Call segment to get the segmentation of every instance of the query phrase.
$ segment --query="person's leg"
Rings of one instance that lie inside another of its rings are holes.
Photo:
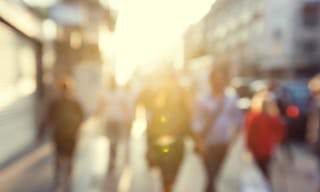
[[[56,147],[55,151],[54,166],[54,176],[53,187],[53,191],[55,191],[60,185],[62,170],[62,157],[61,152],[57,146]]]
[[[125,123],[125,125],[123,127],[124,131],[122,140],[124,147],[124,152],[125,162],[124,162],[126,166],[129,164],[130,160],[130,148],[129,143],[130,145],[131,127],[130,129],[131,124],[127,123]]]
[[[210,192],[214,192],[216,191],[215,189],[217,178],[221,170],[225,157],[227,150],[227,149],[226,145],[215,145],[211,150],[213,151],[211,159],[212,163],[212,173],[211,187],[212,187]]]
[[[164,192],[172,192],[173,191],[174,183],[167,183],[167,184],[163,186]]]
[[[205,168],[207,179],[206,188],[206,192],[211,192],[212,190],[212,188],[213,184],[212,186],[213,174],[213,157],[212,159],[213,153],[212,155],[213,151],[212,152],[211,147],[208,147],[208,149],[207,153],[203,155],[203,160]]]
[[[163,187],[163,188],[165,192],[171,192],[173,189],[174,188],[176,179],[182,163],[184,156],[184,143],[182,142],[178,142],[176,145],[172,146],[170,154],[166,154],[168,155],[167,158],[164,158],[165,162],[161,163],[163,167],[161,169],[161,164],[160,167],[162,173]]]
[[[66,190],[67,192],[71,192],[72,190],[72,181],[73,165],[73,160],[72,156],[66,156],[65,158],[66,174]]]
[[[171,192],[173,191],[175,178],[176,177],[175,173],[170,173],[170,170],[165,170],[163,169],[167,169],[169,168],[161,167],[160,166],[160,170],[162,179],[162,187],[164,191],[165,192]]]
[[[58,155],[56,155],[54,162],[54,177],[53,186],[53,190],[54,190],[59,187],[59,184],[61,172],[59,171],[61,171],[61,167],[60,160]]]
[[[111,141],[110,143],[109,160],[109,171],[113,171],[115,169],[116,159],[116,148],[117,146],[116,141]]]
[[[115,167],[116,155],[117,137],[116,131],[117,128],[115,123],[113,122],[108,122],[107,125],[107,135],[109,139],[110,143],[109,150],[109,157],[108,168],[108,172],[111,173],[114,169]]]
[[[270,160],[268,159],[257,159],[255,160],[258,167],[262,173],[264,177],[268,180],[269,180],[269,164]]]
[[[69,136],[64,142],[63,149],[63,151],[62,155],[63,155],[62,161],[63,159],[64,177],[64,187],[66,192],[71,192],[72,187],[72,183],[73,165],[73,159],[76,147],[77,139],[77,135],[76,133],[73,135],[69,135]]]
[[[204,162],[207,174],[207,181],[206,192],[215,192],[216,178],[219,173],[224,160],[226,154],[227,148],[225,145],[213,145],[209,147],[208,146],[208,151],[206,155],[204,155]]]
[[[110,143],[109,160],[109,170],[107,171],[112,172],[116,168],[117,154],[117,150],[119,139],[119,128],[120,128],[117,122],[113,122],[109,124],[108,128]]]

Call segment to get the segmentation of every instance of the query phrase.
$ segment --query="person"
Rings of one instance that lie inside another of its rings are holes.
[[[196,104],[192,126],[195,141],[196,151],[202,156],[207,174],[207,182],[206,191],[211,192],[215,191],[216,179],[228,149],[228,147],[236,135],[237,131],[242,125],[242,112],[237,107],[238,95],[230,89],[227,89],[228,83],[228,67],[220,65],[213,68],[210,73],[209,78],[210,90],[199,97]]]
[[[157,81],[159,84],[152,87],[146,87],[141,93],[138,100],[138,103],[145,108],[147,116],[147,128],[146,132],[147,140],[147,149],[146,156],[147,162],[150,168],[158,168],[160,171],[162,179],[162,185],[165,192],[170,192],[174,189],[175,180],[184,157],[184,138],[189,134],[190,108],[190,104],[188,101],[188,94],[179,84],[177,78],[177,74],[171,69],[162,70],[158,71],[158,77]]]
[[[320,159],[320,74],[318,74],[315,76],[309,81],[308,86],[310,93],[310,107],[309,116],[309,124],[310,122],[307,138],[312,145],[313,145],[313,149],[315,153]]]
[[[111,77],[108,85],[108,89],[103,97],[104,103],[104,117],[106,129],[106,134],[110,141],[110,149],[108,170],[110,174],[115,168],[116,164],[117,150],[120,140],[123,139],[128,140],[131,126],[131,124],[134,118],[133,101],[133,96],[129,92],[127,88],[123,88],[118,86],[114,77]]]
[[[272,156],[273,152],[277,146],[284,141],[286,133],[286,128],[285,124],[280,115],[279,110],[276,103],[274,95],[270,92],[265,92],[263,93],[258,93],[258,95],[253,98],[253,102],[260,102],[260,104],[255,103],[252,110],[246,115],[245,125],[246,133],[246,141],[247,147],[252,154],[254,158],[256,164],[265,177],[269,180],[269,168],[270,160]],[[260,105],[260,109],[257,108],[256,105]]]
[[[251,102],[251,104],[249,108],[249,111],[246,113],[244,123],[245,121],[245,131],[247,132],[249,127],[254,117],[262,112],[264,100],[268,97],[275,99],[276,104],[280,106],[282,104],[278,104],[279,102],[277,101],[275,93],[274,93],[277,86],[277,84],[275,80],[273,79],[271,79],[267,81],[265,85],[260,88],[261,89],[256,90],[252,97]],[[246,132],[245,136],[249,135]]]
[[[80,127],[84,119],[84,113],[80,104],[77,99],[73,97],[72,93],[73,85],[72,80],[69,76],[64,76],[57,80],[56,86],[58,93],[55,98],[51,101],[48,107],[47,115],[43,124],[41,132],[42,136],[50,125],[52,129],[52,138],[54,146],[55,152],[55,167],[54,188],[60,187],[60,182],[61,180],[65,181],[63,187],[65,187],[66,191],[71,191],[71,179],[73,167],[73,159],[75,151],[77,144]],[[63,173],[66,178],[63,178]]]

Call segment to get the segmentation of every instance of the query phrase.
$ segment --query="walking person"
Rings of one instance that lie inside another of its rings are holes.
[[[58,80],[56,86],[58,94],[56,96],[51,102],[48,109],[47,116],[45,119],[44,125],[42,127],[42,135],[49,126],[52,128],[52,138],[54,146],[55,152],[55,165],[54,188],[56,189],[60,187],[61,181],[65,182],[62,185],[65,191],[71,191],[71,183],[73,167],[73,159],[77,144],[80,127],[84,119],[84,114],[82,108],[80,104],[77,100],[72,94],[73,86],[72,79],[69,77],[63,77]]]
[[[318,74],[310,80],[308,84],[308,87],[310,91],[310,105],[313,107],[310,107],[309,118],[310,123],[308,133],[308,138],[309,142],[313,144],[313,149],[316,154],[317,154],[318,158],[320,158],[320,74]]]
[[[202,156],[207,174],[207,181],[206,192],[214,192],[217,177],[222,165],[229,146],[242,124],[242,112],[237,107],[238,95],[233,91],[228,91],[227,87],[228,85],[228,70],[226,66],[218,66],[213,68],[209,76],[209,83],[211,89],[199,98],[196,105],[192,129],[194,133],[196,149],[198,153]]]
[[[167,68],[162,71],[158,71],[159,78],[157,80],[159,84],[154,87],[148,87],[143,91],[142,91],[138,102],[145,108],[147,115],[147,128],[146,132],[147,138],[147,148],[146,159],[150,168],[157,168],[160,170],[163,190],[166,192],[172,192],[175,185],[176,178],[180,169],[180,167],[184,158],[184,139],[189,134],[190,106],[188,102],[188,95],[183,88],[179,84],[177,74],[171,68],[167,69]]]
[[[106,129],[106,134],[110,141],[110,146],[109,159],[108,172],[110,173],[115,170],[119,144],[121,140],[129,140],[129,135],[131,124],[133,120],[134,113],[132,108],[133,96],[124,88],[118,86],[116,82],[115,78],[111,78],[108,85],[109,85],[107,90],[103,97],[104,103],[104,117]]]
[[[256,163],[256,164],[267,180],[269,177],[269,166],[272,155],[277,146],[283,142],[286,134],[286,128],[285,124],[280,115],[274,96],[271,92],[266,92],[254,98],[253,100],[260,103],[260,109],[253,109],[247,114],[246,119],[245,125],[246,131],[246,143],[248,148],[252,154]]]

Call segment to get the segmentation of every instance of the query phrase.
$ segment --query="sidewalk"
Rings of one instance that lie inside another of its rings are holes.
[[[217,184],[217,192],[269,192],[269,187],[256,166],[254,164],[249,154],[244,151],[242,137],[239,137],[238,139],[231,148],[228,154]],[[129,192],[161,192],[161,186],[159,174],[158,172],[148,170],[146,163],[144,159],[145,143],[144,136],[142,135],[136,138],[132,138],[131,151],[135,152],[132,154],[130,164],[132,168],[131,172],[132,182]],[[206,177],[202,163],[199,157],[193,153],[192,140],[186,140],[186,155],[178,177],[174,192],[203,192],[206,184],[205,177]]]
[[[147,167],[145,159],[145,128],[142,120],[138,120],[133,128],[131,138],[129,142],[129,149],[132,153],[126,155],[125,141],[119,145],[119,151],[117,159],[117,165],[115,171],[106,175],[106,170],[108,159],[108,150],[109,146],[108,139],[103,135],[103,130],[99,124],[99,119],[95,118],[90,118],[84,125],[81,133],[79,146],[75,158],[75,167],[73,185],[74,192],[98,192],[102,191],[113,192],[161,192],[161,186],[159,174],[156,170],[150,171]],[[40,147],[37,151],[28,155],[0,173],[0,192],[49,192],[52,186],[53,174],[53,150],[51,144],[49,143]],[[186,157],[179,174],[176,187],[175,192],[201,192],[203,187],[205,175],[199,158],[192,153],[192,144],[189,140],[186,155]]]
[[[222,169],[220,175],[218,183],[217,188],[219,192],[269,192],[269,188],[268,184],[262,174],[256,166],[254,162],[253,158],[249,152],[245,148],[244,139],[242,133],[231,147],[228,153]]]
[[[102,188],[101,183],[97,183],[98,178],[104,177],[107,160],[108,150],[108,144],[107,139],[103,136],[97,121],[96,118],[91,118],[83,125],[80,137],[80,141],[77,152],[76,151],[74,178],[73,185],[74,191],[79,192],[101,191]],[[0,192],[47,192],[52,188],[53,172],[53,149],[51,144],[47,143],[34,152],[24,157],[12,165],[5,169],[0,174]],[[103,182],[103,179],[98,180]]]
[[[219,178],[217,182],[217,192],[269,192],[269,187],[259,170],[254,164],[252,157],[245,151],[243,137],[241,134],[235,143],[231,147],[228,153]],[[131,183],[129,191],[132,192],[161,192],[161,186],[159,174],[157,171],[148,169],[145,159],[146,142],[145,135],[145,123],[141,120],[137,120],[132,129],[132,134],[130,148],[131,153],[130,158],[130,171]],[[205,172],[200,158],[194,153],[192,141],[190,139],[186,141],[185,158],[180,170],[174,192],[200,192],[204,191],[206,180]]]
[[[106,174],[106,169],[109,157],[108,158],[109,143],[103,132],[102,125],[99,124],[99,119],[92,117],[83,126],[79,144],[75,159],[75,165],[73,185],[74,192],[161,192],[161,184],[159,174],[156,170],[149,170],[145,160],[145,122],[141,119],[137,119],[134,124],[132,130],[131,138],[129,142],[129,155],[126,151],[126,143],[122,142],[119,147],[119,151],[117,159],[116,171]],[[53,174],[53,152],[51,144],[47,143],[33,153],[28,155],[13,165],[7,168],[0,173],[0,192],[49,192],[52,186]],[[243,146],[240,137],[229,152],[218,185],[218,192],[267,192],[265,184],[260,174],[257,170],[243,155]],[[174,192],[202,192],[205,186],[205,173],[200,158],[193,151],[192,140],[186,140],[186,148],[185,159],[181,167]]]
[[[161,185],[159,173],[155,170],[148,170],[147,164],[145,160],[146,140],[145,136],[146,122],[142,119],[137,119],[132,127],[132,131],[130,145],[130,151],[131,151],[129,164],[130,166],[130,172],[131,184],[128,191],[131,192],[161,192]],[[191,140],[187,140],[186,144],[186,148],[185,159],[180,169],[180,170],[174,192],[202,192],[204,188],[205,182],[205,173],[200,160],[198,156],[193,153],[193,148]]]
[[[48,143],[42,146],[31,154],[29,154],[16,162],[5,169],[0,173],[0,191],[7,192],[20,192],[24,191],[29,192],[30,191],[36,192],[49,191],[52,182],[52,170],[50,166],[52,161],[52,154],[51,156],[52,149],[51,145]]]

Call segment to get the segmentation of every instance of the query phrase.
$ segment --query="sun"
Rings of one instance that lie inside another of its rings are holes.
[[[185,30],[192,24],[200,20],[209,10],[215,0],[130,0],[122,0],[117,4],[118,10],[118,17],[114,34],[113,51],[115,60],[115,73],[118,84],[124,84],[131,76],[137,67],[138,68],[153,65],[160,65],[162,60],[170,55],[179,54],[180,52],[176,50],[182,42],[182,36]]]

